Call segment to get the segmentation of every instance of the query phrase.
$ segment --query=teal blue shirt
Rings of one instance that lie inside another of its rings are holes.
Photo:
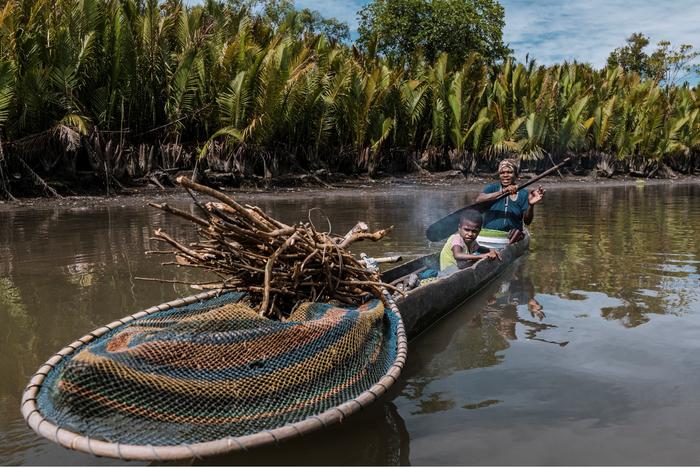
[[[509,231],[515,228],[523,230],[523,217],[529,207],[528,196],[528,191],[525,189],[518,191],[516,200],[512,200],[510,196],[502,198],[493,204],[484,214],[483,228],[504,231]],[[482,192],[486,194],[493,193],[500,191],[502,187],[500,183],[493,183],[486,186]]]

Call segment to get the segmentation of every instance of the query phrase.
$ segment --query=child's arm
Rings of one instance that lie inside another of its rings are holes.
[[[489,249],[487,253],[484,254],[486,258],[488,258],[492,260],[497,258],[498,259],[500,260],[501,258],[499,251],[494,249]]]
[[[464,253],[459,246],[452,246],[452,252],[455,260],[469,261],[474,260],[479,260],[483,258],[489,258],[491,259],[500,258],[496,250],[491,250],[483,254],[476,253],[472,254],[468,253]]]

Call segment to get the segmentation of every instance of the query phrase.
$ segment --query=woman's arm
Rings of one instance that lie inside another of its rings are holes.
[[[491,201],[496,200],[500,196],[505,193],[509,193],[509,195],[513,195],[513,194],[517,193],[517,185],[511,185],[501,189],[495,192],[487,193],[482,192],[478,195],[476,199],[476,203]]]

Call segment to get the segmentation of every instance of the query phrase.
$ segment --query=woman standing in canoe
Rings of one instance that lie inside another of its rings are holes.
[[[516,242],[522,238],[524,225],[528,225],[532,222],[534,215],[534,205],[542,201],[545,191],[540,185],[530,193],[525,189],[518,191],[516,183],[517,173],[517,163],[511,159],[505,159],[499,163],[498,172],[500,181],[487,185],[477,198],[476,202],[488,202],[505,193],[509,195],[495,202],[484,213],[483,230],[489,230],[507,232],[510,243]]]

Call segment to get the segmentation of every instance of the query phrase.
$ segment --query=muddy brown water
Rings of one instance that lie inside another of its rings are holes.
[[[700,276],[700,184],[551,189],[537,209],[530,252],[467,303],[409,344],[409,359],[401,379],[379,403],[330,430],[269,449],[203,460],[207,464],[449,465],[650,464],[700,464]],[[186,287],[136,281],[136,275],[197,279],[195,274],[161,269],[158,259],[143,254],[156,246],[148,239],[154,225],[183,238],[194,236],[184,223],[135,202],[92,208],[12,209],[0,213],[0,464],[96,465],[125,463],[69,451],[39,437],[27,428],[19,412],[20,395],[30,375],[52,354],[89,330],[143,308],[191,293]],[[397,226],[386,243],[357,246],[370,254],[403,255],[408,259],[440,248],[424,239],[426,226],[475,195],[458,189],[402,189],[252,196],[243,196],[285,221],[311,218],[321,230],[330,222],[333,232],[343,232],[361,219],[373,226]],[[188,207],[187,199],[179,198],[171,204]]]

